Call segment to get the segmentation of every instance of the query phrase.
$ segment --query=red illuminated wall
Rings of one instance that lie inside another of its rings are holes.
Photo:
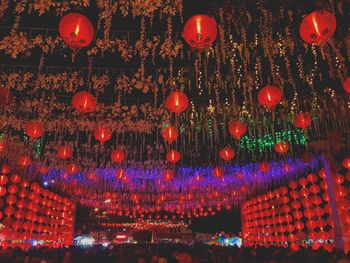
[[[280,187],[268,193],[249,200],[242,205],[242,223],[243,241],[245,246],[257,245],[268,246],[272,245],[281,246],[289,246],[293,249],[297,249],[301,246],[311,246],[314,250],[321,246],[330,251],[334,246],[334,223],[328,190],[325,170],[321,169],[316,173],[312,173],[295,181],[290,181],[288,185]]]
[[[37,183],[30,183],[26,180],[22,180],[19,175],[0,175],[0,221],[2,225],[0,232],[0,243],[3,247],[12,246],[12,247],[19,246],[23,248],[27,248],[38,241],[37,246],[42,246],[42,245],[55,247],[63,245],[70,245],[72,242],[74,226],[75,210],[75,204],[69,200],[40,187]]]

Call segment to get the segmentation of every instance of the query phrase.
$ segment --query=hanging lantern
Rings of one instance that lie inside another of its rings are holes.
[[[238,121],[230,121],[229,124],[229,133],[235,138],[239,140],[240,140],[242,136],[246,133],[247,129],[245,123]]]
[[[89,113],[94,111],[96,107],[96,98],[90,93],[86,91],[80,91],[75,94],[72,99],[72,106],[80,113]]]
[[[14,175],[11,175],[10,179],[12,183],[16,184],[20,182],[21,181],[21,177],[17,174],[12,174]]]
[[[188,19],[185,24],[182,35],[188,45],[193,48],[202,49],[209,47],[215,40],[217,36],[217,26],[216,21],[212,18],[206,15],[202,14],[197,14]]]
[[[94,29],[89,19],[85,16],[81,14],[77,13],[69,13],[61,18],[59,25],[59,31],[60,35],[65,42],[72,48],[81,48],[86,47],[90,45],[93,39],[94,35]]]
[[[113,151],[112,150],[111,157],[112,162],[116,163],[120,163],[125,159],[125,155],[123,151],[117,149]]]
[[[350,157],[346,157],[348,158],[343,159],[342,163],[343,167],[348,168],[346,169],[350,169]]]
[[[38,169],[39,173],[43,175],[48,173],[49,169],[50,168],[45,165],[40,165]]]
[[[343,83],[343,87],[346,92],[349,93],[350,93],[350,76],[348,77],[347,77]]]
[[[280,88],[277,87],[272,85],[267,85],[260,90],[258,94],[258,101],[260,105],[265,106],[269,109],[271,110],[272,109],[281,101],[282,97],[282,93],[280,89]]]
[[[7,164],[3,164],[1,168],[1,174],[4,174],[5,175],[9,173],[10,172],[10,168]]]
[[[11,93],[10,92],[9,88],[5,87],[4,85],[0,85],[0,107],[8,105],[12,103],[13,99],[13,97]]]
[[[177,163],[180,159],[180,155],[181,156],[179,152],[175,150],[171,150],[166,154],[166,158],[168,162],[173,164]]]
[[[31,163],[31,159],[27,156],[23,155],[19,157],[18,162],[19,165],[25,167],[29,166]]]
[[[161,134],[163,138],[166,142],[171,143],[176,140],[178,136],[178,132],[176,127],[172,126],[168,126],[164,128],[163,128],[161,132]]]
[[[72,155],[72,150],[69,146],[65,145],[63,146],[58,147],[57,151],[58,155],[59,158],[63,159],[67,159],[71,157]]]
[[[320,11],[315,11],[311,13],[304,17],[300,25],[299,32],[302,39],[305,43],[312,44],[321,45],[328,41],[331,36],[332,36],[336,29],[336,19],[334,15],[330,12],[326,10]]]
[[[214,176],[219,178],[222,177],[224,174],[224,172],[222,168],[220,167],[215,167],[215,169],[214,167],[212,171],[213,175]]]
[[[268,172],[270,169],[270,165],[268,163],[264,162],[262,162],[261,164],[260,162],[259,169],[260,171],[264,173]]]
[[[124,180],[122,179],[126,178],[126,173],[124,169],[121,168],[117,170],[115,174],[115,177],[120,180]]]
[[[6,146],[6,145],[4,140],[0,140],[0,153],[1,153],[5,150]]]
[[[109,140],[110,139],[112,134],[109,128],[104,126],[99,126],[95,129],[94,133],[94,137],[95,135],[96,140],[100,141],[100,143],[103,143]]]
[[[37,121],[30,121],[27,123],[26,124],[24,129],[26,134],[33,139],[37,139],[41,137],[43,135],[44,131],[43,127],[42,126],[41,122]]]
[[[310,126],[312,121],[311,116],[307,113],[299,113],[296,117],[294,121],[294,125],[298,128],[304,129],[305,130]]]
[[[165,101],[166,107],[173,113],[181,113],[187,109],[189,102],[188,98],[187,97],[183,92],[179,91],[174,91],[176,92],[171,92],[168,96]]]
[[[282,141],[278,143],[276,143],[274,144],[274,148],[277,153],[283,154],[287,152],[289,148],[289,144],[287,142],[283,141]]]
[[[165,173],[164,178],[164,179],[167,183],[168,182],[174,178],[174,171],[169,169],[167,169],[166,171],[165,169],[164,175]]]
[[[69,176],[70,175],[77,173],[79,169],[78,166],[74,163],[70,163],[66,165],[65,170]]]
[[[221,159],[226,160],[224,161],[229,161],[233,159],[235,155],[235,153],[233,149],[229,147],[225,147],[220,151],[220,155]]]

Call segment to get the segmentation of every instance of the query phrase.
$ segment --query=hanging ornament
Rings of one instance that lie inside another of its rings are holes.
[[[261,162],[259,166],[259,170],[264,173],[268,172],[270,170],[270,166],[269,164],[265,162]]]
[[[31,138],[33,139],[37,139],[41,137],[43,135],[44,131],[43,127],[42,126],[41,122],[37,121],[31,121],[27,122],[24,129],[26,134]]]
[[[282,97],[282,91],[278,87],[271,85],[267,85],[260,90],[258,94],[258,101],[260,105],[265,106],[269,109],[271,110],[272,109],[281,101]]]
[[[21,166],[26,167],[30,165],[31,163],[31,159],[27,156],[23,155],[19,157],[18,160],[18,164]]]
[[[296,117],[294,121],[294,123],[295,127],[300,128],[305,130],[310,126],[312,121],[311,117],[309,113],[299,113]]]
[[[346,92],[349,93],[350,93],[350,76],[348,77],[347,77],[343,83],[343,87]]]
[[[221,149],[220,154],[221,159],[226,160],[224,161],[229,161],[233,159],[235,155],[235,154],[234,150],[230,147],[223,147],[225,148]]]
[[[112,162],[116,163],[120,163],[125,159],[125,155],[123,151],[116,149],[111,152],[111,158]]]
[[[78,167],[75,163],[70,163],[66,165],[65,170],[68,175],[72,175],[78,172],[79,168]]]
[[[81,48],[86,47],[90,45],[93,39],[94,35],[94,29],[89,19],[85,16],[81,14],[77,13],[69,13],[61,18],[59,25],[59,31],[60,35],[65,42],[72,48]]]
[[[166,107],[173,113],[181,113],[187,109],[188,107],[189,101],[187,97],[183,92],[179,91],[174,91],[169,94],[165,101]]]
[[[109,140],[110,139],[112,134],[109,128],[104,126],[99,126],[95,129],[94,134],[95,138],[101,143],[103,143]]]
[[[168,126],[164,128],[163,128],[161,132],[161,134],[163,138],[166,142],[171,143],[176,140],[177,140],[178,134],[177,128],[173,126]]]
[[[289,144],[287,142],[283,141],[282,141],[278,143],[276,143],[274,144],[274,148],[277,153],[283,154],[287,152],[289,148]]]
[[[212,169],[213,176],[214,176],[218,178],[222,177],[224,174],[224,172],[222,168],[220,167],[216,167]]]
[[[328,41],[335,31],[336,27],[336,19],[334,15],[330,12],[326,10],[320,11],[315,11],[311,13],[304,17],[301,24],[299,30],[300,35],[303,41],[309,44],[321,45]]]
[[[39,173],[43,175],[48,173],[49,169],[50,168],[45,165],[40,165],[38,168]]]
[[[203,49],[209,47],[215,40],[217,36],[217,26],[216,21],[212,18],[206,15],[202,14],[197,14],[188,19],[185,24],[182,35],[188,45],[193,48],[199,49]]]
[[[165,169],[164,176],[164,180],[167,182],[171,181],[174,177],[174,171],[169,169],[167,169],[166,171]]]
[[[80,113],[89,113],[94,111],[96,107],[96,98],[90,93],[86,91],[80,91],[75,94],[72,99],[72,106]]]
[[[1,168],[1,174],[4,174],[5,175],[9,173],[10,172],[10,168],[7,164],[3,164]]]
[[[119,169],[115,172],[115,177],[120,180],[124,180],[125,177],[126,179],[126,173],[124,169],[121,168]]]
[[[350,157],[346,157],[348,158],[343,159],[342,163],[343,167],[348,168],[346,169],[350,169]]]
[[[168,162],[173,164],[177,163],[180,159],[180,155],[181,156],[179,152],[175,150],[171,150],[166,154],[166,158]]]
[[[69,146],[65,145],[63,146],[58,147],[57,151],[58,155],[59,158],[63,159],[67,159],[71,157],[72,155],[72,150]]]
[[[246,124],[242,122],[237,120],[235,121],[230,121],[229,124],[229,133],[235,138],[239,140],[240,140],[242,136],[246,133],[247,129]]]

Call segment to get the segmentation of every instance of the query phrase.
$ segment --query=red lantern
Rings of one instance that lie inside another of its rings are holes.
[[[4,141],[2,140],[0,140],[0,153],[2,153],[5,149],[6,146]]]
[[[269,109],[273,109],[281,100],[282,98],[282,94],[281,90],[277,87],[272,85],[267,85],[259,91],[258,96],[258,101],[260,105],[265,106]]]
[[[38,169],[39,173],[42,174],[47,174],[49,170],[49,168],[45,165],[40,165]]]
[[[73,96],[72,100],[72,104],[73,106],[78,112],[83,113],[88,113],[93,112],[96,107],[96,99],[91,93],[84,91],[80,91]]]
[[[224,174],[224,172],[221,167],[216,167],[214,168],[213,168],[212,172],[214,176],[219,178],[223,176]]]
[[[309,44],[321,45],[328,41],[335,31],[336,27],[336,19],[334,15],[326,10],[321,11],[315,11],[311,13],[304,17],[299,29],[300,37],[301,35],[302,40]]]
[[[298,128],[304,129],[304,130],[308,128],[311,124],[312,120],[310,115],[307,113],[299,113],[294,121],[294,125]]]
[[[170,150],[166,155],[166,157],[167,161],[174,164],[178,162],[180,159],[180,153],[178,151],[174,150]]]
[[[17,174],[12,174],[10,178],[11,182],[15,184],[20,182],[21,181],[21,177]]]
[[[6,175],[7,174],[10,172],[10,167],[8,166],[9,165],[3,164],[1,169],[1,173]]]
[[[348,168],[346,169],[350,169],[350,157],[346,157],[348,158],[343,159],[342,163],[343,167]]]
[[[182,35],[188,45],[193,48],[202,49],[209,47],[215,40],[217,36],[217,26],[216,21],[212,18],[206,15],[202,14],[197,14],[188,19],[184,27]]]
[[[167,169],[165,172],[164,180],[167,182],[173,179],[174,177],[174,171],[172,170]]]
[[[239,140],[240,140],[242,136],[246,133],[247,129],[245,123],[238,121],[230,121],[229,124],[229,133],[235,138]]]
[[[77,165],[73,163],[70,163],[66,165],[65,170],[68,174],[69,175],[71,175],[77,173],[79,169]]]
[[[41,122],[37,121],[31,121],[27,123],[26,124],[24,128],[26,134],[33,139],[37,139],[41,137],[43,135],[44,131],[43,127],[42,126]]]
[[[111,156],[111,160],[115,163],[120,163],[125,159],[125,155],[123,151],[117,149],[113,151],[112,150]]]
[[[283,141],[279,142],[281,143],[275,143],[274,146],[275,151],[281,154],[283,154],[287,152],[289,148],[289,144],[287,142]]]
[[[7,191],[5,187],[4,186],[0,186],[0,197],[1,197],[5,195]]]
[[[163,128],[161,134],[163,138],[166,142],[171,143],[176,140],[178,136],[178,132],[176,127],[172,126],[168,126],[168,127]]]
[[[187,109],[189,102],[188,98],[187,97],[183,92],[179,91],[174,91],[176,92],[171,92],[168,96],[165,101],[166,106],[171,112],[176,113],[181,113]]]
[[[126,179],[126,174],[125,170],[120,168],[120,169],[117,170],[115,174],[116,178],[120,180],[124,179],[125,177]]]
[[[99,126],[95,129],[94,133],[94,137],[95,135],[96,140],[100,141],[100,143],[103,143],[109,140],[110,139],[112,134],[109,128],[104,126]]]
[[[260,162],[259,169],[260,171],[264,173],[268,172],[270,169],[270,165],[268,163],[264,162],[262,162],[261,164]]]
[[[348,76],[344,82],[343,81],[343,86],[344,90],[348,93],[350,93],[350,75],[349,78]]]
[[[72,48],[81,48],[86,47],[90,45],[93,39],[94,35],[94,29],[89,19],[85,16],[81,14],[77,13],[70,13],[61,18],[59,25],[59,31],[60,35],[65,42]]]
[[[234,158],[235,154],[234,150],[232,148],[228,147],[224,147],[220,152],[220,156],[223,160],[228,161],[232,160]]]
[[[18,162],[19,165],[25,167],[29,166],[31,163],[31,159],[27,156],[23,155],[19,157]]]
[[[69,146],[65,145],[63,146],[58,147],[57,151],[58,153],[58,157],[62,159],[67,159],[71,157],[72,155],[72,150]]]

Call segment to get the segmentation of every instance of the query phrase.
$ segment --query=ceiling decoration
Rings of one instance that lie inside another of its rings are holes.
[[[292,174],[299,169],[305,169],[316,160],[311,158],[299,164],[309,153],[308,143],[329,138],[336,134],[347,139],[345,145],[349,148],[349,70],[350,40],[347,29],[347,11],[342,2],[317,1],[316,5],[309,3],[292,5],[289,1],[226,1],[204,1],[201,8],[180,1],[131,1],[127,0],[109,1],[70,0],[58,1],[17,0],[13,2],[4,0],[0,6],[0,57],[0,129],[2,133],[0,144],[1,163],[14,167],[20,165],[23,175],[53,183],[52,187],[85,204],[109,208],[109,204],[122,214],[145,215],[142,209],[153,212],[158,208],[175,213],[180,208],[172,204],[183,197],[181,215],[200,207],[229,206],[240,203],[250,193],[275,183],[283,173]],[[205,198],[217,192],[221,193],[218,199]],[[238,170],[243,173],[242,178],[235,175]],[[106,194],[114,194],[117,198],[107,198]],[[131,212],[135,204],[140,207]],[[288,171],[281,169],[288,164]],[[164,197],[162,205],[157,202]],[[142,199],[146,204],[137,204]]]

